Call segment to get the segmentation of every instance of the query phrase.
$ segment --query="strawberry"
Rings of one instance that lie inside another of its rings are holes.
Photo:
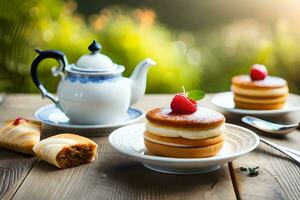
[[[197,111],[197,102],[188,98],[185,94],[176,94],[174,98],[172,100],[171,105],[170,103],[171,108],[174,113],[183,114],[191,114]]]
[[[197,102],[195,100],[188,98],[188,100],[189,100],[195,105],[197,105]]]
[[[253,82],[254,81],[259,80],[263,80],[268,76],[268,72],[265,66],[264,65],[256,64],[252,66],[250,72],[250,76]]]
[[[13,125],[17,126],[18,125],[22,123],[29,121],[20,117],[19,117],[15,119],[13,123]]]

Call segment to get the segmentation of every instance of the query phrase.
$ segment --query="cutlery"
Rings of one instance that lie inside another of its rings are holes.
[[[280,149],[288,152],[300,157],[300,151],[299,151],[285,147],[274,143],[265,139],[261,138],[259,138],[261,142],[262,142],[268,145],[277,149]]]
[[[277,128],[282,130],[284,125],[280,125],[265,121],[254,117],[247,116],[242,118],[242,121],[248,124],[261,130],[266,130],[264,129],[270,130],[273,126],[273,129]],[[295,150],[279,145],[267,140],[260,137],[259,136],[259,140],[263,143],[269,146],[274,148],[282,153],[286,155],[300,164],[300,151]],[[291,132],[290,130],[289,132],[285,132],[285,134],[287,134]],[[297,124],[296,128],[293,128],[294,131],[298,126]]]
[[[286,155],[295,161],[299,164],[300,164],[300,152],[299,152],[295,150],[294,150],[284,147],[281,146],[266,140],[262,138],[260,138],[260,141],[265,144],[274,148],[282,153]],[[290,151],[292,150],[292,152]]]
[[[278,134],[285,135],[290,133],[299,127],[299,124],[295,124],[287,125],[278,124],[270,122],[257,118],[249,116],[246,116],[242,118],[242,120],[243,122],[256,128],[266,132]]]

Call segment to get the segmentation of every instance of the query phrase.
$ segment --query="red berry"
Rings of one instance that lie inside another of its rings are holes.
[[[263,80],[268,76],[268,72],[265,66],[264,65],[256,64],[251,67],[250,76],[253,81],[258,80]]]
[[[190,100],[193,104],[197,106],[197,102],[195,100],[188,98],[188,100]]]
[[[19,117],[15,119],[13,123],[13,125],[17,126],[18,125],[22,123],[27,122],[27,120]]]
[[[197,111],[197,103],[193,100],[188,99],[185,94],[177,94],[173,99],[170,106],[171,106],[171,108],[174,113],[183,114],[191,114]]]

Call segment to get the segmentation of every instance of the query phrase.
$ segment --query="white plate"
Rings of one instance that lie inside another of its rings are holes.
[[[255,133],[245,128],[231,124],[226,124],[224,133],[225,137],[224,145],[219,153],[215,156],[207,158],[174,158],[150,155],[147,155],[143,139],[143,133],[145,129],[145,124],[136,124],[120,128],[111,133],[109,137],[109,143],[119,152],[128,156],[132,159],[141,163],[148,168],[159,172],[175,174],[185,174],[204,173],[218,169],[221,165],[230,162],[243,155],[255,149],[259,143],[259,138]]]
[[[282,109],[274,110],[251,110],[241,109],[235,108],[235,105],[233,99],[233,93],[231,92],[225,92],[223,93],[219,93],[215,95],[212,99],[212,102],[214,105],[222,110],[234,113],[246,115],[253,115],[268,116],[272,116],[289,113],[290,112],[296,111],[300,109],[300,96],[295,94],[289,94],[285,105]]]
[[[56,128],[57,132],[65,132],[65,131],[82,133],[82,135],[91,136],[103,136],[107,135],[114,130],[120,127],[134,123],[143,118],[145,114],[144,112],[138,109],[134,108],[129,108],[126,119],[122,122],[113,124],[89,125],[84,125],[74,124],[70,122],[68,117],[59,109],[53,104],[52,104],[39,108],[34,114],[36,119],[40,121],[50,129]]]

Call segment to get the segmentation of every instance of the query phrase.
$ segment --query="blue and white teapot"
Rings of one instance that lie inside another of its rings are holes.
[[[53,101],[68,117],[73,124],[87,124],[85,125],[117,123],[123,121],[126,117],[128,107],[144,95],[146,87],[147,73],[149,67],[156,64],[152,59],[148,58],[144,60],[137,65],[130,78],[122,77],[122,73],[125,69],[124,66],[118,65],[112,62],[110,58],[100,53],[101,45],[94,40],[88,48],[91,53],[81,56],[75,64],[69,64],[65,55],[61,52],[53,50],[36,50],[39,55],[33,60],[31,67],[31,76],[34,83],[39,89],[44,97],[46,97]],[[39,63],[45,58],[55,58],[59,63],[59,67],[52,68],[52,74],[55,76],[61,75],[61,80],[57,89],[57,97],[48,92],[39,80],[37,71]]]

